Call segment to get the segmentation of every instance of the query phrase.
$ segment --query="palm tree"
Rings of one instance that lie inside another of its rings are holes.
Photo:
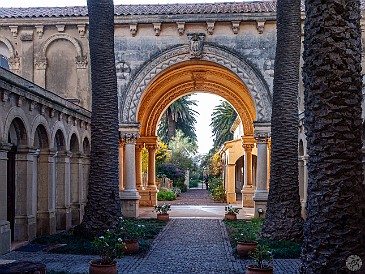
[[[181,130],[187,138],[188,137],[193,142],[197,143],[197,137],[195,131],[196,117],[199,113],[191,107],[197,106],[196,100],[190,100],[190,95],[187,95],[178,99],[169,106],[162,116],[161,119],[158,130],[158,135],[164,143],[169,143],[176,134],[176,130]]]
[[[91,61],[92,97],[91,136],[92,139],[90,161],[90,171],[88,193],[88,199],[82,223],[76,228],[76,233],[85,236],[95,236],[114,226],[121,215],[121,206],[119,197],[118,180],[118,119],[117,88],[116,73],[114,55],[114,6],[112,0],[88,0],[89,24],[89,41]]]
[[[361,128],[361,104],[362,96],[361,53],[360,0],[329,0],[323,1],[307,0],[304,43],[304,55],[305,119],[305,126],[307,131],[308,151],[308,186],[307,217],[304,227],[304,241],[302,249],[302,273],[351,273],[346,263],[354,263],[352,270],[359,270],[359,262],[365,263],[365,212],[364,207],[365,187],[363,183]],[[364,267],[357,273],[363,273]]]
[[[274,240],[283,240],[300,241],[302,237],[303,227],[303,220],[301,217],[301,208],[299,192],[298,169],[298,104],[297,100],[299,80],[299,70],[301,43],[300,1],[285,0],[277,1],[277,41],[274,74],[273,102],[271,123],[272,139],[271,152],[270,187],[267,206],[267,210],[261,236]]]
[[[212,129],[212,137],[214,137],[213,144],[214,149],[219,148],[227,141],[232,140],[234,134],[230,130],[236,119],[238,115],[234,108],[226,101],[222,101],[218,106],[214,107],[214,110],[211,116],[211,121],[212,121],[210,125]]]

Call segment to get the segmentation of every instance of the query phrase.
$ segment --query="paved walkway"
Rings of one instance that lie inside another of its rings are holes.
[[[240,273],[245,273],[245,267],[249,262],[234,257],[227,233],[223,221],[225,204],[211,202],[206,190],[194,189],[187,192],[177,204],[172,205],[172,210],[170,214],[172,218],[155,240],[150,250],[144,257],[140,255],[126,256],[117,262],[119,273],[142,274],[172,274],[183,273],[200,274],[229,273],[233,274]],[[64,273],[88,273],[89,261],[98,257],[95,256],[53,254],[41,251],[34,252],[14,251],[0,257],[0,264],[5,260],[33,261],[45,263],[48,270]],[[275,260],[274,264],[275,274],[292,274],[299,273],[299,260]],[[156,213],[152,213],[152,208],[141,208],[143,217],[154,217]],[[246,218],[253,213],[252,209],[243,209],[240,213],[240,218]],[[199,201],[202,205],[197,205]]]

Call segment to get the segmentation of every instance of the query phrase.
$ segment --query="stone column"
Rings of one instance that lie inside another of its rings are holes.
[[[118,153],[119,167],[119,191],[120,193],[124,190],[125,164],[124,166],[125,160],[124,162],[125,158],[125,145],[124,140],[120,138],[119,141]]]
[[[306,216],[306,204],[307,200],[308,182],[308,170],[307,166],[308,160],[308,156],[304,156],[302,157],[303,163],[303,183],[304,181],[303,188],[303,198],[301,202],[302,208],[302,216],[305,220]]]
[[[57,154],[56,173],[56,229],[63,230],[67,229],[71,227],[72,219],[70,201],[70,159],[71,153],[67,152],[63,152],[59,151]]]
[[[72,221],[72,225],[76,225],[80,224],[81,220],[81,202],[83,194],[83,156],[79,153],[74,153],[70,159],[70,201]]]
[[[135,162],[136,168],[136,185],[137,189],[139,192],[144,190],[144,188],[142,182],[142,150],[144,146],[144,144],[140,142],[137,142],[136,145],[136,157],[135,155],[136,164]]]
[[[254,207],[253,197],[254,191],[254,189],[252,183],[253,174],[252,169],[252,151],[255,146],[255,142],[256,142],[253,136],[244,136],[242,137],[244,152],[245,150],[244,159],[244,183],[243,187],[241,191],[242,195],[242,207]]]
[[[91,155],[87,154],[83,156],[82,165],[82,181],[80,197],[80,221],[81,223],[84,215],[84,209],[86,205],[87,201],[87,197],[89,180],[90,159],[90,156]]]
[[[37,187],[33,183],[33,167],[34,155],[36,150],[33,148],[18,146],[17,150],[16,159],[16,183],[15,190],[16,188],[15,201],[15,212],[14,235],[14,241],[21,241],[33,239],[36,235],[36,221],[33,208],[33,189]]]
[[[145,144],[148,151],[148,184],[147,188],[149,195],[149,202],[148,206],[152,206],[157,205],[157,194],[158,192],[157,187],[155,183],[156,178],[155,163],[155,153],[158,147],[156,141],[155,139],[154,143]]]
[[[50,234],[54,234],[56,231],[55,198],[56,197],[55,174],[55,165],[54,158],[55,152],[50,150],[41,150],[39,154],[38,163],[38,197],[37,220],[37,235]]]
[[[12,145],[7,143],[0,143],[0,170],[2,171],[0,174],[0,254],[3,254],[9,252],[11,247],[11,235],[10,224],[7,218],[7,160],[8,160],[7,156],[7,152],[11,149]]]
[[[253,198],[254,202],[254,217],[258,217],[257,209],[262,207],[264,215],[265,215],[267,205],[268,193],[268,146],[267,148],[269,137],[269,132],[255,132],[255,138],[257,142],[257,148],[258,152],[257,161],[257,180],[256,187]]]
[[[122,212],[123,216],[128,217],[139,217],[139,202],[140,196],[136,188],[136,178],[135,155],[135,148],[136,140],[138,137],[138,133],[132,132],[134,133],[129,132],[121,135],[124,140],[125,144],[126,164],[125,162],[126,172],[126,178],[123,192],[121,193],[120,197],[122,201]]]
[[[228,163],[226,166],[226,177],[227,175],[226,193],[227,203],[236,203],[235,181],[235,170],[236,166],[235,163]]]

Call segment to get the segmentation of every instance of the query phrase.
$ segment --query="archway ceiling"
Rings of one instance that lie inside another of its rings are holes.
[[[202,61],[188,61],[171,67],[157,76],[147,87],[144,93],[138,109],[138,121],[141,125],[140,132],[141,136],[156,136],[158,122],[166,109],[172,102],[181,97],[196,92],[205,92],[215,94],[220,96],[227,100],[236,110],[242,121],[245,135],[254,135],[253,123],[256,119],[256,113],[254,103],[246,87],[237,76],[227,69],[213,63]]]

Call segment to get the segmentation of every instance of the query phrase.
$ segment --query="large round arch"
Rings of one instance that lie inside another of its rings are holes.
[[[138,108],[138,115],[137,121],[141,124],[140,133],[141,136],[156,136],[157,124],[166,108],[175,100],[182,96],[196,92],[206,92],[213,93],[222,97],[228,101],[236,110],[240,117],[243,124],[245,135],[254,135],[253,123],[256,119],[256,112],[254,102],[247,88],[237,76],[230,71],[220,65],[204,61],[187,61],[170,67],[162,73],[146,88]]]

